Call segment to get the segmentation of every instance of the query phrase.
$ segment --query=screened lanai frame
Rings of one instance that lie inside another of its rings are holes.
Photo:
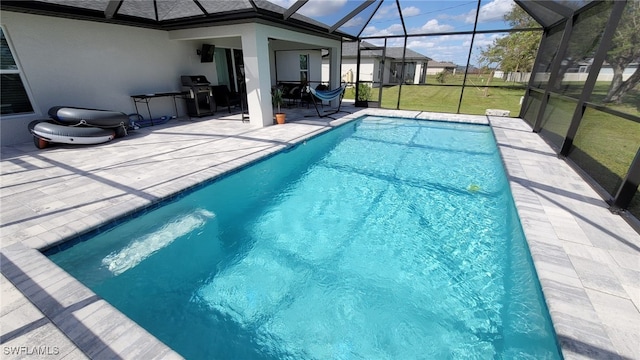
[[[405,48],[408,40],[422,36],[432,37],[455,35],[468,35],[474,39],[484,34],[509,33],[520,31],[542,31],[542,39],[534,66],[536,71],[523,89],[524,97],[519,115],[532,126],[558,153],[590,178],[614,210],[629,208],[636,217],[640,217],[640,196],[638,192],[640,181],[640,150],[637,143],[630,144],[632,155],[626,170],[613,185],[604,185],[598,174],[576,156],[576,143],[585,137],[581,124],[601,114],[630,126],[638,126],[640,119],[638,115],[614,110],[591,99],[598,73],[602,69],[609,41],[619,22],[628,1],[552,0],[512,0],[540,24],[540,28],[522,29],[491,29],[479,28],[477,18],[484,0],[476,0],[476,19],[471,30],[418,33],[407,29],[403,12],[411,2],[406,0],[350,0],[335,20],[330,23],[302,14],[306,8],[319,2],[314,0],[240,0],[228,1],[206,0],[71,0],[11,1],[3,0],[0,5],[3,10],[17,11],[165,30],[169,30],[264,21],[308,33],[345,41],[383,40],[385,44],[401,38]],[[588,74],[579,91],[570,94],[548,86],[559,79],[559,73],[575,26],[579,25],[581,15],[604,3],[611,4],[611,9],[597,47],[593,52]],[[382,5],[396,5],[399,23],[398,33],[389,36],[367,37],[362,33]],[[558,103],[566,107],[565,123],[559,134],[551,132],[548,113],[558,108]],[[471,56],[474,46],[470,46],[462,85],[456,113],[460,113],[464,95]],[[347,27],[358,15],[368,18],[357,31],[348,31]],[[549,78],[543,86],[535,79],[540,73]],[[402,109],[402,92],[399,90],[395,108]],[[545,54],[553,55],[546,64],[543,58]],[[538,71],[542,64],[546,66],[545,71]]]
[[[603,183],[611,182],[611,175],[600,176],[601,170],[573,155],[587,152],[576,147],[574,142],[582,120],[597,111],[626,122],[626,125],[636,127],[640,124],[640,116],[615,110],[590,101],[595,85],[604,63],[605,57],[626,5],[627,1],[537,1],[515,0],[518,5],[540,24],[543,30],[543,36],[533,69],[538,69],[543,61],[545,51],[553,52],[553,61],[549,63],[545,75],[549,76],[545,86],[536,85],[535,70],[526,88],[522,103],[520,114],[557,152],[587,178],[610,205],[612,211],[621,213],[638,229],[638,219],[640,215],[640,150],[637,139],[630,146],[630,151],[624,154],[628,160],[625,171],[619,174],[615,185],[603,186]],[[600,33],[592,27],[587,31],[597,35],[590,40],[597,42],[597,48],[588,54],[591,58],[589,76],[576,94],[569,96],[561,90],[555,89],[550,85],[563,80],[563,62],[571,58],[570,50],[574,48],[570,42],[572,32],[576,33],[582,17],[590,12],[607,15]],[[358,41],[380,39],[385,42],[381,49],[386,49],[389,39],[403,39],[405,49],[409,38],[424,36],[459,35],[471,35],[471,42],[462,85],[443,85],[438,86],[460,86],[461,90],[456,113],[460,114],[470,66],[474,40],[477,35],[501,32],[537,31],[537,28],[481,30],[477,28],[482,1],[478,1],[473,30],[469,31],[434,33],[409,33],[403,21],[401,1],[396,1],[403,33],[386,36],[362,36],[362,29],[358,34]],[[542,123],[549,108],[555,108],[550,103],[555,98],[570,99],[575,105],[566,120],[568,126],[558,135],[559,141],[545,133],[545,129]],[[400,82],[395,109],[403,109],[401,103],[403,82]],[[535,119],[529,119],[530,111],[536,107]],[[360,84],[359,55],[356,83]],[[554,36],[559,37],[561,41],[554,44],[551,40]],[[602,8],[610,8],[611,12],[602,12]],[[606,169],[610,164],[597,164]],[[357,100],[359,86],[355,87]],[[377,99],[382,99],[382,89]],[[382,6],[382,1],[377,3],[377,7]],[[628,213],[621,210],[630,209]],[[406,64],[403,56],[402,64]],[[374,16],[371,14],[368,21]]]
[[[579,160],[577,154],[586,152],[573,144],[583,118],[591,117],[591,112],[601,112],[624,122],[626,126],[639,127],[640,119],[636,114],[631,114],[612,109],[590,101],[599,75],[602,69],[606,55],[627,3],[626,1],[535,1],[515,0],[515,2],[542,26],[543,36],[533,69],[538,68],[543,60],[544,50],[554,52],[553,61],[549,65],[547,86],[536,86],[535,70],[527,86],[521,108],[520,116],[530,123],[534,131],[539,133],[557,152],[559,156],[564,158],[589,180],[603,197],[611,206],[611,210],[622,214],[638,229],[638,219],[640,215],[640,150],[637,139],[628,146],[632,149],[624,154],[628,161],[625,171],[617,176],[617,181],[613,186],[603,187],[603,183],[611,182],[611,175],[600,175],[601,170],[586,162]],[[576,46],[571,46],[572,33],[576,35],[581,19],[590,12],[594,12],[601,16],[606,15],[600,32],[592,27],[586,27],[591,34],[598,34],[590,40],[597,43],[597,47],[588,54],[591,58],[590,69],[587,79],[581,85],[579,91],[571,96],[552,86],[557,81],[562,82],[564,73],[562,69],[563,63],[572,58],[571,50]],[[536,31],[536,28],[483,30],[478,30],[478,16],[482,2],[477,2],[476,18],[473,31],[416,34],[408,32],[403,20],[401,2],[396,0],[400,20],[404,33],[398,35],[371,37],[362,36],[362,30],[358,35],[358,41],[377,39],[384,39],[383,48],[386,48],[388,39],[403,38],[405,50],[408,39],[420,36],[463,35],[471,35],[471,43],[456,113],[460,114],[470,65],[474,39],[479,34],[487,34],[501,32]],[[547,106],[554,97],[569,99],[576,104],[566,120],[568,126],[558,135],[561,140],[558,144],[544,130],[542,123],[546,115],[545,111],[553,106]],[[401,102],[403,81],[399,86],[396,109],[402,109]],[[529,112],[534,106],[538,106],[535,119],[528,119]],[[548,40],[558,33],[561,39],[557,45]],[[539,94],[538,100],[531,98],[529,94]],[[610,164],[597,164],[601,167],[607,168]],[[356,100],[358,97],[358,86],[356,86]],[[602,12],[606,8],[610,8],[610,12]],[[356,83],[360,74],[358,68]],[[628,213],[622,209],[630,209]]]
[[[557,8],[565,14],[562,19],[546,26],[534,68],[521,111],[521,117],[555,149],[559,157],[563,158],[584,176],[610,205],[612,211],[620,213],[638,230],[640,214],[640,149],[637,137],[631,140],[625,138],[625,133],[632,134],[640,130],[640,118],[637,114],[613,109],[595,101],[595,88],[617,29],[621,25],[628,1],[591,1],[578,8]],[[588,75],[578,88],[571,89],[571,83],[564,80],[569,74],[562,70],[568,60],[576,57],[576,46],[574,40],[585,41],[585,34],[598,34],[597,45],[585,53],[591,61]],[[593,128],[596,120],[601,128],[603,124],[617,122],[622,130],[615,138],[608,138],[605,134],[606,129]],[[616,158],[604,161],[593,156],[597,151],[613,148],[621,148]],[[589,17],[600,18],[601,32],[594,31],[594,25],[589,23]],[[615,165],[624,168],[616,174],[611,170]],[[539,2],[524,2],[524,7]]]
[[[478,15],[481,11],[481,7],[486,0],[478,0],[474,9],[475,15],[475,20],[469,30],[459,31],[439,31],[423,32],[409,31],[404,23],[401,8],[401,4],[406,2],[395,0],[390,0],[396,3],[400,14],[399,19],[402,23],[403,34],[381,36],[377,35],[371,36],[366,36],[362,34],[364,27],[358,34],[358,41],[374,41],[379,40],[384,42],[378,48],[386,49],[389,45],[389,40],[402,40],[402,48],[406,50],[408,41],[413,39],[466,36],[470,41],[469,50],[465,60],[462,83],[463,85],[442,83],[443,84],[422,84],[429,86],[458,87],[461,89],[457,106],[453,112],[460,113],[466,87],[476,86],[474,85],[468,85],[468,76],[470,72],[471,57],[474,50],[476,50],[475,45],[476,36],[530,31],[537,32],[541,32],[543,27],[508,28],[478,29]],[[481,87],[498,88],[519,89],[524,91],[524,87],[516,85],[490,85],[487,83]],[[399,85],[398,94],[395,109],[406,109],[401,106],[401,99],[402,87],[405,82],[401,81]],[[358,99],[359,86],[355,86],[355,98]],[[358,68],[356,83],[360,83],[360,71]],[[401,60],[401,64],[405,64],[404,52]],[[361,47],[360,51],[369,50],[369,47]],[[378,7],[384,3],[384,0],[378,3]],[[400,72],[404,75],[404,67]],[[360,58],[360,52],[357,57]],[[384,58],[382,62],[387,61]]]

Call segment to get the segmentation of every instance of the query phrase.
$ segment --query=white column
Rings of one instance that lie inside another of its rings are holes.
[[[245,76],[246,82],[248,111],[250,115],[250,124],[255,127],[263,127],[273,124],[273,113],[271,99],[270,63],[268,38],[265,31],[260,31],[259,26],[252,26],[249,31],[242,32],[242,47],[244,59]]]
[[[340,87],[341,83],[341,68],[340,64],[341,54],[341,47],[340,46],[336,47],[331,47],[328,49],[329,53],[330,73],[330,84],[329,88],[332,90]],[[331,101],[331,107],[337,107],[338,105],[339,99],[335,99]]]
[[[419,84],[419,81],[423,63],[422,63],[418,61],[416,64],[415,72],[414,75],[413,84]]]

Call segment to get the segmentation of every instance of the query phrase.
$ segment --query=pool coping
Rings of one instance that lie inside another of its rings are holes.
[[[312,137],[365,115],[396,116],[491,125],[509,180],[512,193],[562,352],[564,358],[626,358],[633,348],[632,344],[621,344],[627,348],[620,349],[620,338],[626,336],[630,342],[637,339],[637,334],[623,334],[601,318],[610,310],[601,303],[612,299],[623,303],[626,319],[638,319],[638,299],[632,294],[635,289],[624,284],[620,286],[624,291],[609,291],[597,274],[590,274],[596,281],[581,277],[585,267],[606,262],[606,266],[611,267],[611,260],[597,251],[586,255],[579,253],[583,247],[595,248],[583,229],[577,232],[580,238],[572,239],[570,232],[583,224],[569,218],[571,212],[547,199],[555,192],[541,186],[538,179],[532,180],[526,172],[532,165],[526,153],[541,155],[554,164],[549,167],[564,177],[571,176],[571,183],[584,182],[565,162],[557,158],[547,144],[522,120],[509,118],[372,109],[358,111],[327,124],[313,127],[298,136],[242,159],[243,164],[225,163],[214,171],[209,171],[180,186],[170,186],[152,200],[125,206],[114,218],[124,216],[201,183],[278,152]],[[64,347],[68,354],[87,355],[91,357],[114,355],[125,358],[143,355],[147,358],[182,358],[180,356],[59,268],[39,252],[70,238],[62,236],[48,237],[28,236],[0,249],[2,273],[44,316],[44,321],[60,330],[81,352],[71,346]],[[608,211],[606,204],[587,185],[579,190],[585,192],[583,206],[594,206],[596,211]],[[640,244],[638,234],[624,229],[622,239],[629,235],[631,244]],[[623,227],[626,223],[618,216],[611,214],[614,224]],[[101,224],[85,224],[85,232],[97,227]],[[514,133],[527,138],[526,147]],[[137,334],[129,340],[122,340],[132,333]],[[553,215],[561,219],[561,223],[552,220]],[[3,313],[3,321],[12,308]],[[568,195],[557,190],[560,196]],[[639,258],[636,251],[633,258]]]

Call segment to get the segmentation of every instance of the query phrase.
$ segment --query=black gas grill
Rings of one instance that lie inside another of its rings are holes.
[[[200,117],[214,114],[215,110],[215,104],[210,83],[204,75],[199,75],[195,76],[180,76],[184,91],[188,92],[188,94],[185,98],[187,107],[188,115],[195,117]]]

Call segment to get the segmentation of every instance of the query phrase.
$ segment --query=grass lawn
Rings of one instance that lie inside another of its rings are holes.
[[[608,104],[607,107],[626,113],[631,114],[636,116],[640,116],[640,86],[637,85],[623,97],[623,102],[620,104]],[[597,104],[604,105],[602,101],[605,98],[609,88],[610,82],[601,81],[596,83],[590,101]],[[583,83],[575,82],[563,82],[564,90],[564,95],[570,96],[576,98],[578,98],[582,89]]]
[[[511,110],[511,117],[519,117],[520,103],[520,98],[525,92],[525,84],[507,82],[498,78],[492,78],[490,82],[488,74],[469,74],[467,78],[467,84],[459,113],[470,114],[484,114],[486,109],[500,109]],[[403,85],[400,109],[442,112],[457,112],[460,98],[461,87],[464,77],[460,74],[448,76],[444,84],[437,83],[435,76],[427,76],[427,85]],[[622,104],[607,104],[609,108],[640,117],[640,87],[637,86],[625,96]],[[397,104],[398,86],[383,87],[383,95],[381,107],[395,109]],[[595,87],[590,101],[601,105],[609,87],[609,82],[598,82]],[[578,99],[584,83],[573,82],[564,82],[563,94]],[[355,88],[348,88],[345,94],[345,99],[355,99]],[[378,100],[378,88],[373,88],[372,93],[372,100]],[[521,89],[515,88],[497,88],[492,86],[500,86],[521,87]],[[483,86],[488,82],[490,83],[490,87]]]
[[[587,109],[574,140],[574,149],[568,156],[582,168],[614,197],[625,176],[638,150],[640,135],[640,123],[631,121],[592,109]],[[638,190],[628,210],[636,217],[640,219],[640,193]]]
[[[407,110],[416,110],[438,112],[448,112],[457,113],[462,87],[456,86],[403,85],[400,105],[400,109]],[[520,99],[524,94],[524,89],[492,88],[478,88],[471,86],[465,88],[459,113],[484,115],[487,109],[502,109],[511,111],[511,117],[518,117],[520,109]],[[381,108],[395,109],[397,105],[399,86],[383,87]],[[354,99],[355,91],[352,87],[345,91],[345,99]],[[377,100],[380,89],[375,87],[372,91],[372,99]]]

